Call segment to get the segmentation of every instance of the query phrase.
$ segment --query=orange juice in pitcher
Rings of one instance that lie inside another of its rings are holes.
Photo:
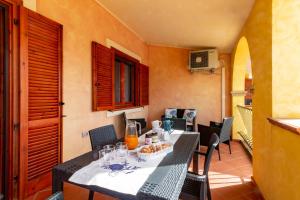
[[[126,126],[125,138],[125,142],[127,145],[129,150],[131,150],[135,149],[138,145],[138,139],[137,128],[135,122],[129,121],[128,122]]]

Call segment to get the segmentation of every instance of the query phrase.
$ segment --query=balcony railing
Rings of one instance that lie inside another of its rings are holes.
[[[241,127],[239,131],[238,129],[238,134],[241,136],[242,140],[241,140],[245,147],[247,148],[251,155],[252,155],[253,144],[252,135],[252,107],[248,106],[242,106],[238,105],[237,107],[239,111],[239,113],[238,117],[240,117],[240,121],[242,122],[240,127]]]

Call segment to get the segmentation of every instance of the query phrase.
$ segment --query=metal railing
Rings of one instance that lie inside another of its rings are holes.
[[[239,111],[239,116],[241,120],[238,120],[242,122],[240,130],[238,130],[238,134],[241,136],[242,140],[243,143],[250,153],[252,154],[253,145],[252,134],[252,107],[248,106],[245,106],[237,105],[237,107]]]

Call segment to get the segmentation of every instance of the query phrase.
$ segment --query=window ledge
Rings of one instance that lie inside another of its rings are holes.
[[[128,113],[140,112],[144,110],[144,107],[131,107],[133,108],[129,108],[119,109],[117,110],[107,111],[107,117],[111,117],[119,115],[125,112]]]
[[[278,126],[282,128],[290,131],[299,135],[300,135],[300,119],[282,119],[272,118],[268,118],[269,122],[274,125]]]

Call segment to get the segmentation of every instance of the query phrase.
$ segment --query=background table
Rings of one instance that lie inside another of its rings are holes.
[[[187,172],[190,163],[193,156],[194,150],[198,147],[199,141],[199,133],[191,132],[184,132],[174,145],[173,152],[166,155],[155,170],[140,189],[136,196],[120,193],[96,186],[84,185],[75,184],[93,191],[102,193],[121,199],[148,199],[177,200],[181,191]],[[52,192],[63,191],[63,181],[69,182],[68,180],[75,172],[98,158],[98,151],[92,151],[87,153],[54,167],[52,171]],[[197,157],[194,157],[194,162],[198,163]],[[128,181],[132,183],[133,179]],[[196,168],[198,165],[194,165]]]

